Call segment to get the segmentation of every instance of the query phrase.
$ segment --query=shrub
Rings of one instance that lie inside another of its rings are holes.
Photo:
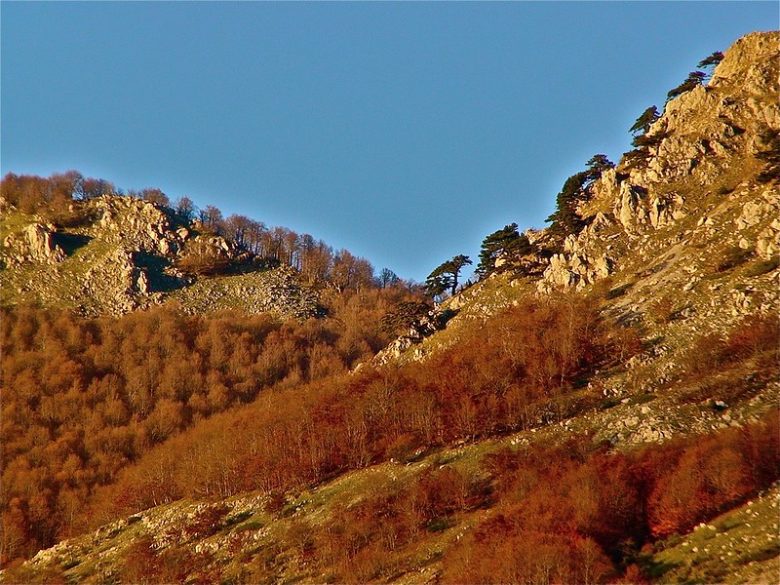
[[[287,499],[284,493],[278,490],[272,490],[268,495],[267,499],[264,504],[264,511],[269,514],[275,516],[279,515],[284,509],[287,503]]]
[[[628,283],[612,289],[606,292],[605,298],[609,300],[613,299],[618,298],[625,295],[632,286],[632,283]]]
[[[672,321],[676,311],[675,312],[676,307],[674,299],[668,294],[657,299],[650,304],[648,308],[647,313],[655,324],[661,325]]]
[[[715,333],[704,334],[694,341],[679,362],[688,375],[702,375],[715,374],[751,359],[758,359],[756,366],[764,364],[771,368],[776,368],[780,359],[780,318],[774,315],[754,315],[746,318],[736,325],[725,336]],[[744,387],[745,392],[749,390],[749,385]],[[759,366],[756,371],[762,371]]]
[[[653,536],[664,537],[674,533],[683,533],[703,519],[710,517],[749,494],[754,489],[750,479],[750,470],[739,449],[732,446],[735,437],[731,435],[723,443],[710,437],[701,445],[693,446],[686,451],[669,473],[662,476],[649,498],[649,519]]]
[[[780,343],[780,317],[772,314],[766,315],[753,315],[746,318],[729,333],[724,342],[720,357],[724,361],[736,361],[752,357],[767,351],[778,352]]]
[[[230,266],[230,259],[224,255],[215,250],[204,249],[189,252],[177,260],[176,267],[186,273],[194,275],[214,275],[224,273]]]
[[[213,535],[221,528],[223,520],[230,509],[226,504],[216,504],[207,506],[195,514],[194,518],[187,523],[184,528],[184,532],[188,538],[202,538]]]

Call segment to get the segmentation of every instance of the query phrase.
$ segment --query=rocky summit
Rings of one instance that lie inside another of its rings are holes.
[[[463,318],[491,314],[511,304],[510,298],[533,290],[542,297],[566,291],[590,291],[594,287],[606,289],[611,312],[630,320],[641,320],[654,330],[666,316],[673,328],[723,332],[737,320],[752,313],[771,313],[780,307],[778,260],[780,253],[780,192],[777,167],[772,176],[766,170],[766,154],[777,153],[780,129],[778,33],[752,33],[736,42],[713,72],[710,82],[672,99],[647,133],[651,140],[640,164],[628,153],[615,168],[605,170],[592,186],[590,197],[578,203],[577,213],[585,225],[579,233],[567,235],[559,246],[549,229],[529,230],[526,235],[543,253],[530,253],[520,258],[499,258],[496,265],[504,269],[442,304],[436,316],[428,316],[379,356],[380,362],[388,356],[424,355],[437,341],[423,342],[433,331],[443,329],[450,313],[463,312],[449,323],[456,327]]]

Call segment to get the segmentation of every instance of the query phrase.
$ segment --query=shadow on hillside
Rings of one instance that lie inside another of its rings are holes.
[[[149,280],[150,288],[152,291],[169,292],[182,288],[187,284],[184,280],[166,273],[165,271],[171,264],[169,261],[161,257],[142,252],[134,254],[134,262],[137,266],[145,269]]]
[[[90,236],[60,232],[56,232],[52,234],[52,243],[62,249],[68,257],[70,256],[79,249],[87,245],[92,239]]]

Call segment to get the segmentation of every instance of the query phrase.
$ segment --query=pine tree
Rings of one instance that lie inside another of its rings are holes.
[[[682,94],[692,90],[696,87],[703,84],[707,76],[706,72],[700,71],[695,71],[690,73],[684,82],[675,88],[669,91],[667,95],[667,103],[672,99],[677,97]]]
[[[460,254],[450,259],[450,269],[453,276],[453,280],[451,293],[454,295],[456,291],[461,270],[467,265],[473,265],[472,260],[467,256]]]
[[[564,236],[579,233],[586,224],[579,215],[576,210],[580,202],[587,200],[590,196],[589,186],[601,176],[604,171],[615,167],[605,154],[596,154],[588,161],[586,170],[577,173],[569,177],[556,198],[556,211],[548,217],[547,221],[552,223],[549,230],[554,234]]]
[[[510,261],[514,257],[529,253],[533,249],[527,236],[518,232],[516,223],[512,223],[488,235],[483,241],[480,253],[480,260],[476,271],[480,278],[484,278],[496,270],[496,262],[499,258],[503,257]]]
[[[472,265],[471,259],[467,256],[460,254],[436,267],[426,279],[426,288],[431,296],[441,296],[446,290],[450,289],[451,294],[455,294],[457,289],[459,276],[462,269],[467,265]]]
[[[586,163],[589,174],[589,181],[597,180],[604,171],[615,167],[614,163],[610,161],[608,157],[604,154],[596,154]]]
[[[723,60],[724,56],[722,52],[716,51],[698,63],[697,67],[702,68],[715,67]]]
[[[629,131],[633,134],[641,133],[640,135],[646,134],[652,124],[659,119],[660,115],[656,106],[654,105],[645,110],[636,120]]]
[[[391,308],[381,319],[382,326],[384,331],[392,335],[396,335],[409,328],[413,323],[431,310],[432,306],[427,302],[419,301],[405,301],[398,304]]]
[[[583,192],[588,179],[588,171],[581,171],[569,177],[565,182],[561,190],[556,197],[556,211],[548,217],[546,221],[551,222],[550,231],[555,234],[563,236],[581,231],[585,224],[576,212],[577,203],[584,198]]]

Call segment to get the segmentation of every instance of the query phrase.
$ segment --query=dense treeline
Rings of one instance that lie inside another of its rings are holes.
[[[594,371],[622,363],[640,348],[635,332],[605,321],[579,297],[527,302],[462,333],[459,343],[419,363],[343,374],[361,356],[370,355],[383,340],[376,331],[376,302],[356,296],[333,309],[341,322],[337,332],[326,323],[282,324],[265,317],[184,317],[162,311],[131,315],[118,320],[79,321],[65,313],[20,310],[4,315],[3,552],[7,558],[30,553],[54,539],[153,505],[187,496],[219,498],[255,488],[278,495],[378,461],[415,459],[436,446],[527,428],[568,416],[603,401],[598,394],[583,387]],[[507,542],[531,553],[521,542],[535,543],[551,554],[550,579],[613,577],[626,561],[624,543],[640,543],[683,530],[777,479],[777,424],[771,416],[765,424],[692,442],[683,441],[627,459],[583,444],[545,452],[526,460],[528,453],[496,455],[475,477],[460,477],[454,470],[433,474],[408,487],[414,492],[380,496],[381,523],[369,500],[355,529],[346,510],[343,525],[327,528],[329,534],[300,529],[300,554],[337,569],[342,579],[361,581],[419,535],[446,528],[461,513],[484,506],[501,512],[454,550],[449,565],[475,582],[492,572],[509,580],[534,564],[515,563],[492,533],[500,527]],[[695,347],[716,345],[717,370],[750,360],[775,363],[777,318],[750,319],[716,342],[704,336]],[[264,384],[270,388],[242,407],[219,413],[230,405],[252,400]],[[329,544],[340,538],[352,543],[346,548]]]
[[[642,577],[632,565],[646,542],[684,531],[766,487],[780,477],[780,439],[776,411],[757,424],[704,437],[679,440],[620,455],[585,438],[559,446],[505,450],[488,457],[473,475],[445,464],[435,466],[414,481],[376,488],[361,504],[338,511],[333,522],[314,527],[296,520],[276,550],[266,550],[240,577],[251,582],[271,580],[277,554],[294,555],[303,564],[343,582],[363,582],[390,573],[429,535],[457,524],[461,515],[479,508],[490,509],[488,517],[446,554],[444,582],[605,582],[622,574],[635,583]],[[272,494],[271,505],[283,506],[285,492],[317,483],[345,471],[389,459],[412,461],[437,446],[550,422],[600,402],[602,398],[578,386],[598,368],[607,368],[628,358],[640,348],[634,332],[603,321],[578,298],[543,302],[529,301],[464,334],[457,345],[438,352],[423,363],[330,378],[297,388],[266,393],[250,406],[209,419],[153,450],[97,495],[90,512],[98,523],[156,504],[188,496],[220,498],[247,490],[260,489]],[[720,369],[753,360],[764,363],[774,359],[776,318],[750,319],[718,341]],[[168,551],[194,574],[202,561],[181,551]],[[161,565],[146,553],[143,570]]]
[[[596,368],[616,363],[636,352],[640,345],[634,332],[602,321],[583,301],[573,297],[555,301],[530,301],[485,323],[486,337],[479,328],[464,333],[456,346],[438,352],[422,363],[376,370],[370,368],[349,376],[338,376],[292,389],[262,394],[251,407],[207,420],[149,453],[100,494],[94,518],[101,521],[185,496],[225,496],[254,488],[277,492],[317,482],[341,472],[391,458],[404,459],[419,451],[455,441],[523,428],[563,416],[588,399],[587,392],[575,390]]]
[[[99,179],[83,177],[78,171],[69,171],[64,173],[56,173],[47,178],[34,175],[17,175],[13,173],[6,174],[0,183],[0,195],[8,204],[12,205],[24,213],[29,214],[38,213],[54,219],[68,212],[75,202],[87,200],[104,195],[113,194],[118,192],[112,183]]]
[[[184,316],[162,309],[88,321],[63,311],[47,311],[26,307],[1,312],[2,324],[2,496],[3,525],[0,553],[6,559],[28,555],[83,527],[83,505],[95,486],[113,482],[118,471],[160,443],[201,420],[235,405],[252,401],[264,388],[291,386],[343,373],[371,356],[391,339],[380,325],[381,318],[393,305],[410,299],[407,293],[397,288],[327,296],[331,318],[300,323],[279,321],[266,315],[225,314],[216,316]]]
[[[235,214],[225,217],[219,208],[209,205],[199,210],[188,197],[184,196],[173,202],[160,190],[155,188],[124,192],[105,180],[85,177],[76,171],[68,171],[45,178],[33,175],[17,175],[9,172],[0,183],[0,195],[7,203],[28,214],[38,214],[62,227],[72,226],[88,220],[89,200],[104,195],[127,195],[151,202],[165,210],[174,222],[191,225],[204,232],[220,235],[261,260],[263,264],[271,266],[286,264],[297,269],[308,284],[318,286],[329,285],[340,291],[406,285],[394,272],[386,268],[375,274],[375,269],[367,259],[356,256],[346,249],[337,250],[308,234],[299,234],[285,227],[271,227],[243,215]]]

